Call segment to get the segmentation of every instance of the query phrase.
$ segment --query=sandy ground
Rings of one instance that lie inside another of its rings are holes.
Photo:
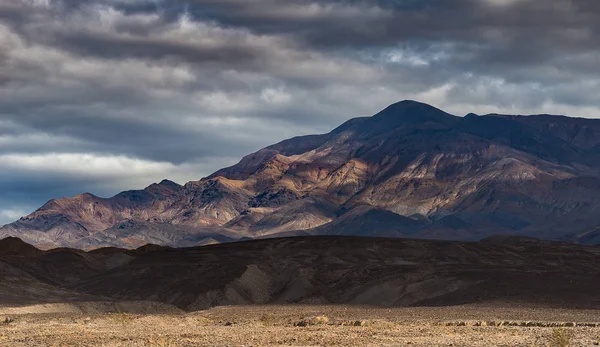
[[[490,307],[409,308],[390,309],[342,306],[229,306],[191,313],[146,314],[100,313],[85,308],[78,312],[0,315],[0,346],[257,346],[266,345],[289,346],[329,346],[333,345],[356,346],[557,346],[555,335],[566,336],[572,346],[595,346],[600,340],[600,311],[577,310],[579,311],[523,308],[505,309]],[[123,306],[135,309],[137,305]],[[21,307],[22,314],[28,310]]]

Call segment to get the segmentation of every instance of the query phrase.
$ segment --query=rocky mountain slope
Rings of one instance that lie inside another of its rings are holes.
[[[291,235],[350,235],[468,240],[478,240],[492,235],[513,234],[565,240],[588,244],[600,243],[600,120],[584,119],[545,115],[527,116],[493,115],[456,117],[431,106],[413,101],[403,101],[392,105],[372,117],[352,119],[327,134],[296,137],[265,148],[242,159],[238,164],[218,171],[209,177],[180,186],[170,181],[152,185],[143,190],[124,192],[106,200],[90,194],[50,201],[34,213],[0,229],[0,236],[17,236],[42,248],[61,246],[88,248],[104,246],[136,247],[146,243],[181,246],[222,242],[239,239]]]
[[[412,239],[325,236],[317,237],[277,238],[179,249],[155,246],[147,246],[134,250],[107,248],[86,252],[74,249],[36,250],[17,239],[0,240],[0,307],[45,303],[64,303],[98,301],[135,301],[144,300],[174,305],[188,311],[223,305],[302,303],[307,304],[351,304],[387,306],[444,306],[464,304],[505,307],[600,308],[600,301],[598,297],[600,248],[524,238],[493,238],[474,243]]]

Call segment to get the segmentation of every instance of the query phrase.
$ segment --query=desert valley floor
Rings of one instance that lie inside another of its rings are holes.
[[[0,240],[0,346],[257,346],[261,345],[314,346],[342,345],[357,346],[590,346],[600,343],[599,247],[515,237],[492,238],[477,242],[461,242],[349,237],[300,237],[260,240],[180,249],[149,245],[134,250],[107,248],[87,252],[74,249],[39,250],[15,238]]]
[[[600,342],[599,311],[532,308],[502,308],[491,306],[469,306],[414,308],[379,308],[341,305],[331,306],[299,305],[275,306],[229,306],[188,313],[169,310],[145,314],[111,313],[99,313],[100,305],[82,304],[78,306],[62,307],[64,313],[31,313],[44,311],[43,307],[20,308],[21,313],[30,312],[30,314],[10,315],[10,323],[0,324],[0,346],[237,346],[329,346],[333,345],[354,346],[568,346],[595,346]]]

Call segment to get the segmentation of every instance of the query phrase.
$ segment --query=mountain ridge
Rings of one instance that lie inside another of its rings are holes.
[[[600,202],[600,142],[594,134],[600,134],[600,120],[543,115],[525,116],[491,115],[457,117],[427,104],[406,100],[391,105],[371,117],[352,118],[327,134],[300,136],[285,140],[243,157],[237,164],[219,170],[207,177],[181,185],[164,179],[143,189],[123,192],[105,200],[90,194],[50,201],[30,215],[0,228],[0,236],[19,236],[39,247],[70,246],[88,248],[105,246],[138,247],[145,243],[181,246],[281,235],[353,234],[369,235],[466,240],[477,240],[494,235],[513,234],[586,243],[600,242],[599,221],[593,214]],[[354,225],[362,225],[363,230],[355,230]]]

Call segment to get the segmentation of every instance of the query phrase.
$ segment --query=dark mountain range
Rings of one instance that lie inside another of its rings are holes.
[[[403,100],[370,117],[352,119],[327,134],[296,137],[265,148],[245,157],[236,165],[220,170],[208,177],[181,186],[169,181],[154,184],[141,191],[124,192],[106,200],[90,194],[50,201],[34,213],[0,229],[0,236],[16,236],[41,248],[61,246],[88,248],[104,246],[136,247],[146,243],[179,246],[224,242],[238,239],[296,235],[351,235],[465,240],[478,240],[493,235],[520,235],[590,244],[600,243],[600,120],[545,115],[527,116],[492,115],[456,117],[426,104]]]
[[[0,240],[0,306],[12,307],[32,304],[101,301],[152,301],[175,305],[184,310],[192,311],[222,305],[271,304],[297,303],[308,304],[348,304],[389,306],[430,306],[475,305],[506,307],[600,308],[600,300],[598,296],[600,248],[517,237],[496,237],[473,243],[413,239],[323,236],[267,239],[179,249],[156,246],[146,246],[135,250],[104,248],[87,252],[67,248],[39,251],[17,239]]]

